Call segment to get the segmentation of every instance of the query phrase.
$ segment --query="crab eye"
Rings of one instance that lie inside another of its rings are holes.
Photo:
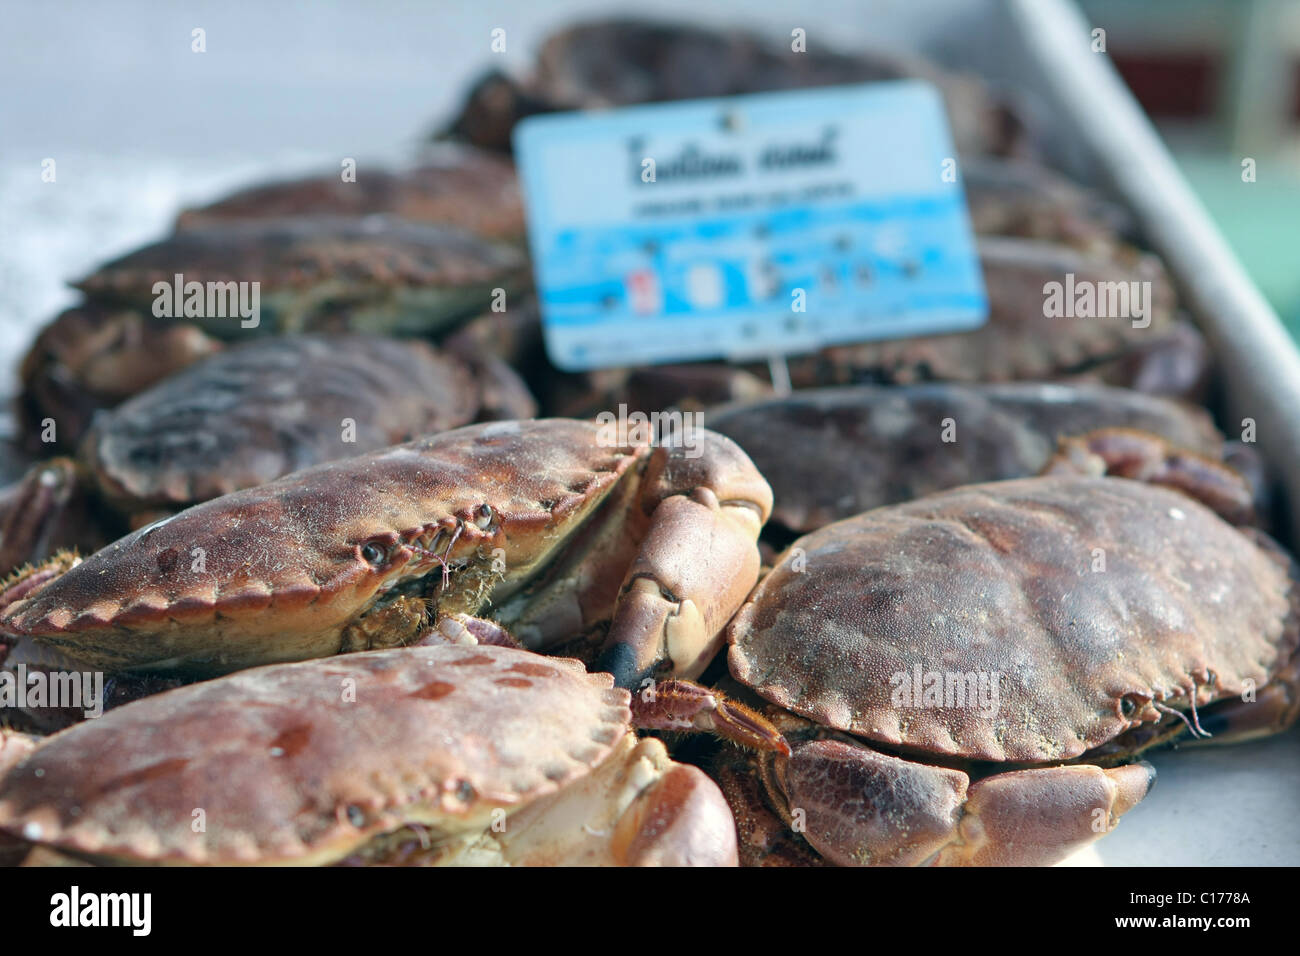
[[[363,560],[372,565],[377,566],[383,563],[386,557],[386,550],[381,546],[373,542],[368,542],[361,547],[360,554]]]
[[[489,505],[485,503],[478,508],[474,524],[481,529],[486,529],[492,522],[494,515],[493,510]]]
[[[1129,697],[1122,697],[1120,703],[1120,707],[1122,715],[1127,718],[1132,717],[1136,709],[1136,703]]]

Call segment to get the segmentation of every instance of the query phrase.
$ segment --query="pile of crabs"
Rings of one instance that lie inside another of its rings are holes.
[[[1248,444],[1226,442],[1207,410],[1215,371],[1158,258],[1141,250],[1126,211],[1044,169],[1017,106],[976,81],[892,57],[779,51],[750,36],[631,21],[597,21],[570,28],[544,43],[531,77],[484,76],[434,150],[412,169],[262,185],[179,217],[174,235],[108,264],[78,284],[85,298],[42,331],[21,368],[27,455],[0,501],[0,676],[103,675],[102,717],[68,705],[0,707],[0,860],[12,864],[958,865],[1054,863],[1107,833],[1151,788],[1150,748],[1247,739],[1288,728],[1300,709],[1300,574],[1271,537],[1268,482]],[[992,304],[989,324],[976,332],[835,348],[792,362],[793,393],[776,395],[760,369],[713,363],[564,375],[546,363],[530,289],[520,200],[508,151],[512,124],[532,112],[903,77],[934,80],[948,100]],[[1151,322],[1044,318],[1043,285],[1069,273],[1077,280],[1152,282]],[[227,317],[155,318],[153,285],[181,273],[187,282],[261,282],[261,320],[255,330]],[[591,416],[617,406],[702,411],[705,428],[676,444],[614,439]]]

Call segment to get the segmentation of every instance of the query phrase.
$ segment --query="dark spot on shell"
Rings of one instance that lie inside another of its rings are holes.
[[[409,696],[427,700],[438,700],[444,698],[455,690],[455,685],[445,681],[434,681],[412,692]]]
[[[554,668],[544,665],[528,662],[519,662],[506,669],[510,672],[515,672],[534,677],[551,678],[555,677],[557,673]]]
[[[469,803],[476,797],[476,790],[468,780],[460,780],[457,785],[455,793],[457,798],[464,803]]]
[[[523,678],[517,678],[503,677],[495,680],[496,684],[510,687],[523,688],[532,686],[532,682]]]
[[[274,740],[271,745],[277,756],[294,756],[302,751],[306,746],[312,733],[308,724],[301,724],[289,728],[281,732]]]
[[[493,658],[483,655],[476,655],[461,660],[450,662],[450,666],[475,666],[494,663]]]
[[[157,558],[157,564],[159,568],[163,573],[168,574],[172,573],[176,568],[179,560],[179,552],[174,548],[168,548],[159,554]]]

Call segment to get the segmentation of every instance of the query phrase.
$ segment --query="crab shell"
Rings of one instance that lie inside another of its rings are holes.
[[[814,357],[791,363],[791,376],[796,387],[870,380],[899,383],[928,380],[977,382],[1050,379],[1084,370],[1095,363],[1116,359],[1163,337],[1172,326],[1175,299],[1171,281],[1158,257],[1134,253],[1131,261],[1088,255],[1064,245],[1028,239],[987,237],[980,239],[979,248],[989,306],[989,319],[984,326],[969,332],[832,347]],[[1140,302],[1150,310],[1146,319],[1137,317],[1134,299],[1129,301],[1133,316],[1075,317],[1072,310],[1059,316],[1045,316],[1046,284],[1056,281],[1064,289],[1071,274],[1076,288],[1107,288],[1103,283],[1149,283],[1150,294]]]
[[[150,315],[159,299],[158,282],[174,290],[175,276],[181,275],[184,283],[258,283],[260,312],[256,317],[210,314],[206,303],[199,316],[183,312],[189,293],[172,303],[173,315],[224,339],[244,334],[301,331],[430,332],[489,305],[494,287],[514,291],[526,283],[525,255],[513,245],[493,242],[461,230],[375,215],[358,217],[307,216],[221,223],[189,229],[112,261],[77,284],[89,297],[108,303],[128,305]]]
[[[946,73],[923,61],[880,49],[851,55],[825,48],[805,53],[767,44],[759,35],[741,30],[718,31],[691,25],[675,25],[631,16],[582,21],[548,37],[539,50],[535,72],[523,99],[539,99],[555,108],[598,108],[643,103],[904,79],[919,79],[936,84],[944,95],[956,145],[961,152],[1011,154],[1026,148],[1023,125],[1005,103],[998,102],[987,87],[973,78]],[[515,97],[505,102],[521,113]]]
[[[307,215],[355,216],[385,214],[410,221],[449,225],[485,238],[511,240],[522,238],[525,228],[522,201],[512,163],[496,155],[468,147],[443,144],[422,158],[421,166],[398,172],[362,168],[353,182],[344,181],[337,172],[315,177],[261,185],[241,190],[208,206],[183,211],[176,222],[178,231],[225,222]]]
[[[179,508],[268,481],[322,462],[372,451],[469,423],[479,412],[476,383],[467,365],[423,343],[360,335],[303,335],[238,345],[195,365],[99,417],[81,449],[101,493],[122,512]]]
[[[608,664],[626,687],[668,661],[677,673],[698,674],[720,646],[722,629],[758,577],[758,533],[771,508],[770,489],[737,446],[725,437],[700,430],[697,445],[669,448],[623,443],[597,423],[557,419],[468,426],[380,452],[319,466],[193,507],[109,545],[6,611],[0,629],[51,645],[93,668],[221,673],[242,667],[413,642],[427,624],[429,611],[475,613],[484,608],[533,648],[607,630]]]
[[[774,523],[800,534],[867,510],[965,484],[1034,475],[1050,460],[1059,438],[1103,427],[1126,427],[1150,431],[1197,453],[1218,457],[1224,440],[1203,410],[1122,389],[1031,383],[983,384],[931,383],[911,386],[861,386],[802,391],[788,397],[724,406],[707,413],[708,426],[738,441],[774,488]]]
[[[63,311],[41,331],[23,360],[20,370],[22,389],[19,406],[27,445],[45,455],[51,447],[74,450],[98,410],[113,406],[220,349],[222,345],[192,325],[143,316],[128,309],[88,303]],[[51,418],[56,426],[51,444],[46,428]]]
[[[1129,211],[1037,163],[993,158],[967,158],[961,162],[962,178],[973,231],[978,235],[999,235],[1059,242],[1102,255],[1116,253],[1122,241],[1136,234],[1136,223]]]
[[[768,794],[786,820],[797,807],[806,813],[806,839],[822,856],[839,863],[1049,863],[1101,835],[1144,794],[1149,782],[1140,764],[1102,769],[1185,730],[1172,708],[1219,729],[1244,713],[1284,726],[1295,719],[1296,703],[1269,690],[1284,671],[1292,681],[1299,636],[1297,589],[1285,559],[1182,494],[1120,478],[1044,477],[963,487],[836,522],[798,540],[730,624],[728,662],[735,679],[785,711],[793,755],[770,762]],[[1255,686],[1270,706],[1230,700]],[[939,695],[919,696],[937,673]],[[1106,827],[1092,826],[1099,810]]]
[[[613,688],[609,675],[587,674],[579,663],[509,648],[444,646],[373,652],[329,660],[261,668],[147,698],[50,738],[0,780],[0,831],[76,857],[115,862],[216,865],[407,861],[429,863],[734,864],[734,830],[723,797],[699,770],[670,762],[658,742],[639,744],[629,730],[628,692]]]

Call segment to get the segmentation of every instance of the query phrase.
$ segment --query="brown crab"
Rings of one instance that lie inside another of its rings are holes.
[[[1103,256],[1121,254],[1124,243],[1132,241],[1136,233],[1136,222],[1126,209],[1036,163],[987,157],[962,160],[961,173],[973,231],[978,235],[1005,236],[1051,241],[1077,247],[1085,252]]]
[[[168,319],[157,319],[126,308],[84,303],[61,313],[39,333],[20,365],[18,412],[27,451],[44,454],[51,449],[73,451],[98,410],[112,407],[222,348],[222,344],[193,325]]]
[[[537,410],[524,385],[505,364],[487,357],[453,356],[420,342],[361,335],[300,335],[237,345],[195,364],[110,411],[102,411],[79,447],[79,469],[60,459],[37,466],[9,496],[0,525],[0,574],[64,547],[86,546],[89,525],[84,504],[105,506],[125,521],[100,520],[108,541],[124,530],[207,499],[266,482],[309,465],[374,450],[488,417],[531,417]],[[69,509],[81,517],[69,527],[59,527]]]
[[[54,736],[18,760],[0,780],[0,833],[91,862],[211,865],[333,864],[482,865],[735,865],[737,844],[730,812],[716,786],[696,767],[673,763],[659,740],[639,740],[630,730],[629,694],[604,674],[587,674],[579,663],[504,647],[410,647],[261,668],[149,697]]]
[[[929,383],[907,386],[853,386],[801,391],[787,397],[732,404],[706,412],[707,426],[738,441],[774,488],[775,507],[768,532],[802,533],[879,506],[904,501],[958,485],[1034,475],[1053,456],[1058,438],[1104,427],[1130,427],[1160,434],[1175,444],[1206,456],[1221,457],[1225,442],[1204,410],[1127,390],[1106,387],[1027,383],[983,384]]]
[[[813,357],[791,363],[791,376],[796,387],[868,381],[907,383],[923,380],[964,381],[1046,380],[1078,372],[1151,344],[1173,326],[1175,300],[1172,285],[1159,258],[1135,253],[1132,262],[1086,254],[1068,246],[1028,239],[985,236],[978,244],[989,303],[989,321],[976,331],[832,347]],[[1126,311],[1116,297],[1117,315],[1082,317],[1063,311],[1067,288],[1101,290],[1107,312],[1112,308],[1108,288],[1122,289],[1130,304]],[[1045,315],[1048,282],[1061,284],[1061,315]],[[1137,282],[1138,297],[1127,296]]]
[[[603,666],[629,687],[650,673],[696,676],[718,650],[722,628],[758,578],[758,532],[771,511],[771,490],[744,454],[730,439],[704,430],[679,435],[670,447],[654,446],[596,423],[554,419],[467,426],[381,452],[309,468],[273,482],[215,499],[128,535],[38,588],[19,576],[9,587],[27,589],[2,612],[0,631],[59,651],[86,666],[112,671],[224,672],[253,665],[410,643],[431,624],[449,613],[488,614],[532,649],[573,642],[589,653],[604,639]]]
[[[512,163],[498,155],[469,147],[444,144],[429,150],[418,166],[397,172],[360,168],[354,181],[346,181],[336,172],[320,176],[256,186],[241,190],[204,207],[182,211],[175,224],[178,231],[225,222],[309,215],[360,216],[382,213],[409,221],[442,224],[464,229],[483,238],[520,241],[525,232],[522,202]]]
[[[428,333],[487,306],[497,288],[512,292],[526,285],[526,261],[521,249],[448,227],[375,215],[356,217],[306,216],[216,223],[183,231],[111,262],[76,284],[91,300],[154,314],[162,295],[169,297],[172,315],[223,339],[254,333],[345,330],[390,333]],[[249,298],[237,315],[230,303],[231,289]],[[251,295],[258,290],[258,311],[251,315]],[[203,304],[190,308],[191,302],[201,287]],[[213,307],[215,285],[223,298]],[[175,289],[178,274],[183,280],[179,295]]]
[[[764,714],[784,736],[791,753],[723,754],[715,770],[738,818],[743,863],[826,861],[841,864],[1047,864],[1107,833],[1148,792],[1152,771],[1134,758],[1149,748],[1184,738],[1238,740],[1276,731],[1294,723],[1300,706],[1300,577],[1293,562],[1260,533],[1239,530],[1182,493],[1122,478],[1058,475],[968,486],[881,508],[827,526],[795,542],[728,626],[731,679],[769,704]],[[701,709],[717,694],[695,690]]]
[[[949,74],[925,62],[882,50],[850,55],[837,52],[820,40],[810,39],[807,52],[793,52],[788,46],[772,45],[753,33],[735,30],[721,31],[630,17],[582,21],[548,37],[540,49],[532,76],[521,84],[494,69],[476,82],[460,114],[445,133],[487,148],[507,149],[513,124],[530,114],[560,109],[588,109],[651,102],[900,79],[924,79],[937,85],[944,94],[958,149],[967,153],[1021,154],[1029,149],[1022,118],[977,78]]]

